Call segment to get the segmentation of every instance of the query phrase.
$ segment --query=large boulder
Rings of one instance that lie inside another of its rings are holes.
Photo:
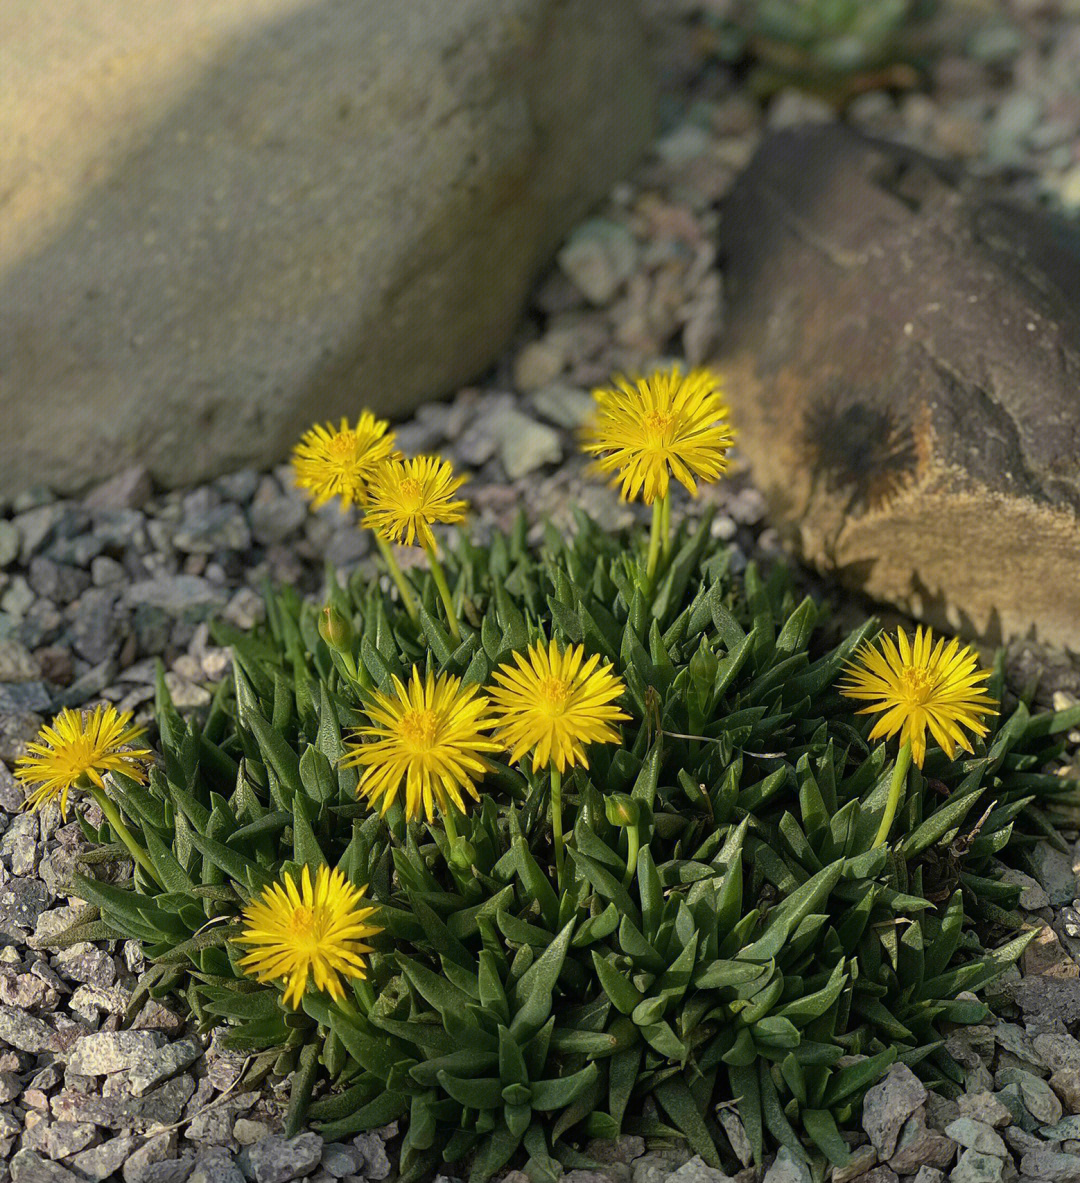
[[[628,170],[652,133],[654,93],[650,56],[633,0],[143,0],[122,4],[85,0],[6,0],[0,8],[0,178],[0,496],[44,480],[68,491],[139,461],[168,485],[196,481],[230,467],[278,459],[312,418],[353,414],[364,405],[396,415],[467,380],[489,364],[513,328],[529,286],[570,226]]]
[[[1080,650],[1080,241],[1074,231],[1035,212],[1004,205],[917,153],[868,141],[838,126],[780,133],[765,140],[723,210],[722,252],[730,317],[721,357],[742,446],[776,514],[809,561],[869,594],[933,623],[992,642],[1023,636]]]

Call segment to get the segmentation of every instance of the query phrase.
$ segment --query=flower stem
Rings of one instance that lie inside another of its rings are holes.
[[[660,498],[661,512],[662,555],[666,560],[669,555],[671,546],[671,500],[670,491]]]
[[[646,577],[650,583],[654,578],[661,547],[661,536],[663,508],[661,499],[657,499],[652,505],[652,519],[646,570]]]
[[[623,886],[629,886],[636,872],[636,866],[640,845],[639,825],[630,825],[627,829],[628,844],[627,863],[626,871],[623,878]]]
[[[560,893],[563,889],[564,843],[562,820],[562,774],[556,766],[552,765],[550,769],[550,786],[553,832],[556,865],[557,881]]]
[[[443,815],[445,830],[452,847],[457,842],[459,836],[456,823],[453,817],[453,808],[448,802],[448,808],[444,811]]]
[[[374,537],[392,578],[397,586],[402,602],[409,615],[415,622],[418,618],[417,608],[413,594],[398,563],[394,557],[390,546],[377,532],[373,531]]]
[[[891,828],[899,805],[901,794],[911,762],[911,746],[908,740],[900,749],[890,785],[884,814],[871,849],[876,849],[884,844]]]
[[[447,614],[449,626],[452,634],[457,641],[461,640],[460,627],[443,567],[438,557],[436,543],[429,544],[425,542],[424,547],[430,559],[432,574]]]
[[[123,821],[117,808],[105,792],[97,786],[90,784],[87,789],[100,808],[113,829],[131,854],[133,858],[159,888],[163,886],[146,852],[139,844]]]

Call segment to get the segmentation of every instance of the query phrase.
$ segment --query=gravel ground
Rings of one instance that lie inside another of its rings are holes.
[[[331,1146],[311,1132],[287,1142],[279,1135],[286,1082],[244,1080],[245,1061],[189,1033],[180,1014],[150,1001],[128,1030],[119,1030],[143,963],[136,943],[85,944],[50,953],[49,942],[79,907],[64,886],[83,843],[77,823],[62,824],[56,809],[21,814],[22,794],[7,769],[50,712],[104,698],[140,714],[149,712],[155,658],[163,658],[176,703],[190,709],[209,701],[207,686],[229,672],[229,654],[211,644],[206,618],[213,613],[246,627],[261,615],[258,587],[267,577],[317,595],[327,558],[344,571],[372,562],[367,536],[333,506],[312,514],[284,470],[240,471],[192,491],[160,493],[142,470],[127,471],[79,500],[57,500],[45,489],[31,489],[0,510],[0,1053],[0,1181],[125,1179],[125,1183],[283,1183],[291,1179],[385,1179],[393,1173],[394,1128]],[[723,281],[713,248],[719,202],[766,128],[835,116],[816,98],[786,90],[762,107],[712,55],[718,1],[653,0],[667,92],[665,130],[636,176],[616,188],[605,208],[572,232],[534,297],[517,340],[484,381],[447,403],[425,406],[398,433],[406,451],[437,450],[468,472],[477,531],[509,520],[519,506],[564,523],[575,504],[615,527],[633,519],[610,491],[586,479],[574,440],[593,384],[668,357],[702,363],[715,349],[723,315]],[[851,1168],[832,1173],[834,1182],[1007,1183],[1014,1179],[1080,1181],[1080,882],[1080,849],[1068,856],[1043,843],[1032,857],[1021,903],[1043,934],[996,990],[998,1022],[954,1034],[949,1048],[968,1069],[967,1092],[958,1105],[927,1094],[908,1070],[899,1067],[867,1097],[864,1141]],[[990,9],[1011,19],[986,23],[940,60],[925,93],[861,95],[848,110],[853,123],[955,160],[1029,198],[1080,215],[1080,27],[1065,3],[1018,2]],[[571,1183],[722,1183],[724,1175],[672,1151],[645,1153],[640,1138],[594,1148],[607,1165],[601,1177],[578,1171]],[[741,471],[714,492],[716,533],[736,546],[736,560],[777,555],[777,538],[748,474]],[[809,1183],[809,1174],[783,1152],[764,1174],[766,1183]],[[1044,688],[1067,702],[1080,686],[1075,670],[1059,661]],[[1045,654],[1019,648],[1012,656],[1018,676],[1047,665]],[[737,1117],[723,1113],[735,1147],[742,1146]],[[739,1183],[760,1177],[744,1168]]]

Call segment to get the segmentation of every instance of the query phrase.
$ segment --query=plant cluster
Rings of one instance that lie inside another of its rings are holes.
[[[909,88],[916,85],[933,48],[929,23],[941,7],[937,0],[736,0],[732,13],[721,28],[721,50],[728,59],[748,61],[751,66],[750,85],[765,96],[792,84],[840,101],[866,90],[886,87]]]
[[[459,480],[435,458],[397,458],[376,422],[305,437],[297,474],[311,491],[358,501],[385,544],[412,531],[430,555],[427,569],[391,567],[392,584],[330,578],[325,605],[304,604],[290,588],[267,593],[267,623],[249,635],[218,626],[235,666],[204,712],[182,719],[159,678],[156,706],[159,758],[146,768],[123,716],[83,746],[77,727],[45,737],[25,778],[56,772],[36,805],[74,786],[105,802],[99,829],[79,815],[95,862],[133,856],[134,878],[121,883],[80,875],[74,890],[89,905],[64,941],[136,936],[151,963],[139,996],[180,993],[204,1028],[227,1022],[229,1045],[253,1054],[249,1078],[293,1071],[289,1129],[311,1120],[331,1139],[405,1119],[400,1168],[406,1180],[464,1159],[475,1183],[517,1160],[537,1183],[589,1162],[588,1141],[629,1132],[686,1142],[711,1165],[735,1163],[724,1122],[735,1109],[757,1160],[778,1143],[817,1163],[847,1161],[844,1133],[868,1087],[900,1059],[939,1089],[956,1089],[962,1074],[942,1044],[947,1025],[980,1022],[988,1012],[976,992],[1016,960],[1029,938],[996,856],[1053,832],[1053,812],[1077,805],[1076,788],[1053,768],[1080,711],[1033,715],[1023,700],[1003,710],[1002,666],[980,671],[972,651],[929,635],[880,640],[873,620],[836,643],[812,600],[797,600],[783,571],[734,573],[706,518],[671,530],[669,474],[687,485],[720,475],[731,436],[713,382],[672,378],[602,393],[588,444],[604,455],[621,446],[654,519],[650,539],[611,536],[582,514],[571,538],[551,528],[531,546],[524,520],[480,546],[462,530],[440,551],[430,525],[460,516]],[[105,767],[107,792],[79,775]]]

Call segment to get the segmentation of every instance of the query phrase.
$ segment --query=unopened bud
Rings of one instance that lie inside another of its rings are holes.
[[[605,810],[607,819],[610,824],[621,827],[638,825],[640,818],[640,811],[639,802],[626,794],[618,793],[605,797]]]
[[[330,647],[344,653],[351,653],[355,637],[354,631],[351,621],[332,604],[327,604],[323,609],[319,621],[318,627],[320,635]]]

